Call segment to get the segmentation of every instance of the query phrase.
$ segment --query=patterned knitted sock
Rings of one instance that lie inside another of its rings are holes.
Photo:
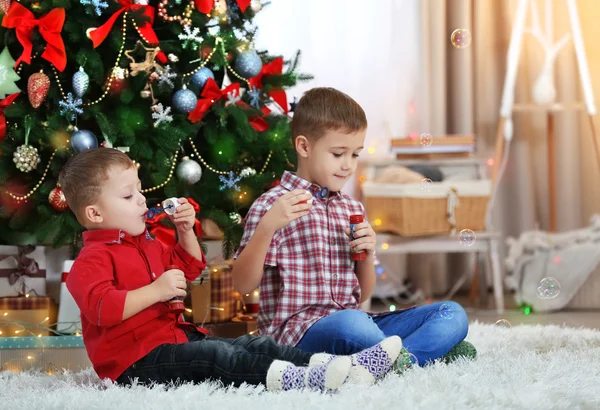
[[[385,339],[378,344],[355,354],[349,356],[352,361],[353,366],[350,372],[348,380],[349,383],[364,385],[370,385],[390,371],[402,348],[402,340],[397,336],[393,336]],[[333,360],[336,356],[325,353],[317,353],[310,357],[309,366],[318,366]]]
[[[343,356],[334,358],[325,364],[309,367],[298,367],[289,362],[275,360],[271,365],[267,373],[267,390],[274,391],[300,389],[307,388],[313,390],[334,390],[340,387],[347,378],[352,364],[350,358]]]

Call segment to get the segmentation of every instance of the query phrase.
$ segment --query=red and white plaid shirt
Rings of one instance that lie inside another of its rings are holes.
[[[279,344],[296,345],[311,326],[321,318],[337,311],[358,308],[360,299],[360,286],[355,273],[355,265],[350,256],[350,240],[344,230],[349,227],[349,215],[364,214],[364,209],[361,203],[342,193],[333,193],[326,199],[319,198],[321,187],[286,171],[281,178],[281,184],[265,193],[254,202],[246,217],[244,234],[235,257],[239,256],[254,233],[261,218],[282,195],[295,189],[305,189],[316,195],[309,215],[295,220],[274,234],[265,259],[264,273],[259,286],[260,294],[258,325],[261,335],[272,336]]]

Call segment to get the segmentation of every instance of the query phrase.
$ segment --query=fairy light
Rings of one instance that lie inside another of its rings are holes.
[[[382,220],[380,219],[375,219],[374,223],[375,223],[376,226],[380,226],[382,224]]]
[[[388,243],[384,243],[383,245],[382,243],[382,249],[387,250],[389,248],[389,244]]]
[[[368,154],[370,154],[371,155],[375,153],[375,147],[369,147],[368,150]]]
[[[494,164],[494,159],[490,157],[491,158],[488,158],[486,162],[488,166],[493,166]]]

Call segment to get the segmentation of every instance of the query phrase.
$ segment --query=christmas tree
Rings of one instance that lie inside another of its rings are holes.
[[[15,233],[33,234],[38,245],[76,243],[82,229],[67,206],[57,181],[63,164],[75,153],[101,145],[124,150],[136,163],[150,209],[166,198],[186,196],[198,203],[198,220],[214,222],[223,232],[223,253],[229,257],[240,241],[243,217],[255,199],[274,184],[285,169],[292,169],[295,158],[289,135],[289,106],[284,89],[312,77],[296,73],[299,53],[289,61],[254,48],[253,43],[257,29],[252,20],[263,6],[259,0],[162,0],[158,2],[143,0],[62,0],[20,1],[0,0],[2,19],[0,35],[0,241],[10,244]],[[175,234],[167,219],[159,215],[147,221],[151,233],[168,243]]]

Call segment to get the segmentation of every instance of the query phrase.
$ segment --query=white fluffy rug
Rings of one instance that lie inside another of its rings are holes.
[[[287,392],[276,394],[249,386],[238,389],[224,389],[212,384],[190,385],[169,389],[163,387],[147,388],[141,387],[123,388],[99,381],[92,371],[58,376],[5,373],[0,374],[0,402],[3,409],[207,409],[263,410],[292,408],[305,409],[522,409],[600,409],[600,331],[552,326],[519,326],[504,330],[488,324],[472,323],[468,338],[480,350],[477,361],[460,361],[450,365],[439,364],[410,370],[402,376],[391,375],[376,385],[368,388],[346,387],[336,394],[321,394],[313,392]]]

